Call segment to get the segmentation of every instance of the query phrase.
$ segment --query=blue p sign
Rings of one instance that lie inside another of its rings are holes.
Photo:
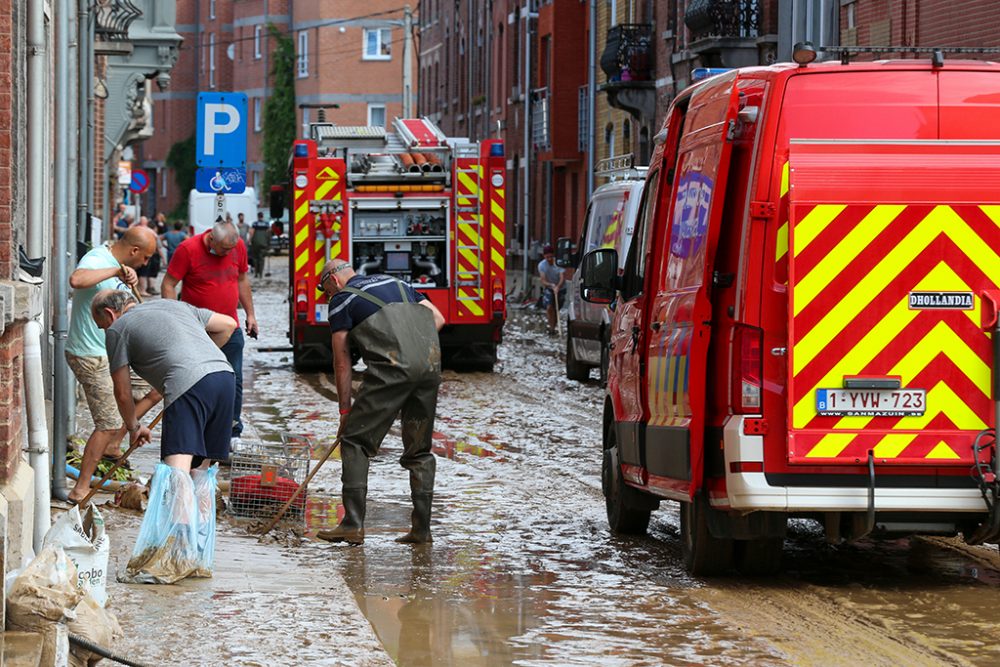
[[[197,164],[202,167],[245,167],[247,144],[247,95],[240,93],[199,93],[197,109],[196,154]]]

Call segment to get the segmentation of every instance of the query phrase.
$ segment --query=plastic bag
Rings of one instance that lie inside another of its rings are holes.
[[[43,635],[41,665],[67,665],[69,650],[66,627],[63,621],[73,621],[77,615],[74,611],[84,594],[76,585],[77,577],[76,568],[60,546],[44,547],[16,578],[12,586],[7,589],[6,608],[6,626],[8,630],[35,632]]]
[[[187,577],[211,577],[214,560],[216,512],[215,498],[217,485],[218,466],[214,465],[206,471],[194,470],[189,474],[161,463],[156,468],[151,485],[148,507],[142,522],[136,544],[124,574],[119,576],[120,581],[128,583],[172,583]]]
[[[100,646],[109,648],[114,646],[115,642],[125,635],[115,615],[106,609],[95,600],[92,595],[87,595],[75,608],[76,619],[68,623],[68,631],[74,635],[82,637]],[[70,646],[69,667],[91,667],[101,661],[101,656],[95,654],[75,644]]]
[[[105,605],[107,598],[106,588],[109,553],[109,539],[105,531],[105,522],[97,508],[91,505],[85,515],[81,515],[78,505],[74,506],[55,521],[43,539],[43,546],[61,546],[76,567],[78,576],[77,585],[85,592],[89,592],[101,606]]]

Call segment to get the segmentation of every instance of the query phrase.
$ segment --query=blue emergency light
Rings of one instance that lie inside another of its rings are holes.
[[[721,74],[731,71],[732,68],[706,68],[695,68],[692,72],[692,82],[696,82]]]
[[[504,157],[504,146],[502,142],[498,142],[491,145],[489,153],[490,157]]]
[[[304,144],[298,143],[294,145],[294,157],[299,158],[304,158],[308,157],[308,146]]]

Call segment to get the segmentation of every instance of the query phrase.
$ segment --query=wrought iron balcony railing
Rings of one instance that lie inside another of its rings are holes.
[[[729,38],[752,38],[760,35],[761,9],[759,0],[690,0],[685,11],[684,22],[692,34],[692,40],[714,37]]]
[[[128,40],[129,26],[142,15],[142,11],[129,0],[96,0],[94,8],[95,16],[95,40],[111,42]]]
[[[605,48],[602,54],[600,64],[610,82],[647,81],[651,79],[654,62],[653,41],[653,24],[620,24],[609,29]]]
[[[531,94],[532,114],[531,118],[532,132],[532,141],[535,151],[546,151],[551,149],[549,91],[547,87],[533,90]]]

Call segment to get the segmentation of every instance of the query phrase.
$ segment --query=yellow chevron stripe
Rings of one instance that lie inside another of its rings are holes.
[[[499,272],[505,271],[505,260],[504,255],[495,248],[492,248],[491,255],[493,264]]]
[[[475,254],[473,254],[471,250],[464,249],[460,249],[460,253],[461,257],[465,259],[468,263],[468,270],[478,272],[479,268],[479,264],[478,259]]]
[[[324,200],[326,196],[336,185],[337,181],[329,180],[331,181],[324,181],[318,185],[315,190],[315,200]]]
[[[793,293],[793,314],[797,315],[826,287],[841,274],[852,261],[907,207],[898,205],[881,205],[874,208],[865,218],[840,240],[838,244],[811,269],[808,274],[797,280]],[[796,227],[794,240],[798,239]]]
[[[458,177],[459,185],[465,190],[460,194],[474,194],[478,192],[478,188],[475,180],[474,180],[466,173],[459,172]]]
[[[817,388],[841,386],[844,375],[854,374],[864,367],[908,326],[921,312],[909,309],[905,296],[883,319],[873,326],[854,348],[843,354],[831,369],[793,408],[793,428],[803,428],[816,414],[814,393]],[[969,291],[963,280],[941,261],[915,286],[913,290]],[[866,417],[844,417],[838,421],[834,428],[841,429],[861,428],[871,420]],[[797,343],[793,349],[793,374],[797,375],[806,366],[807,360],[800,356],[800,347]],[[957,359],[948,354],[958,366],[965,369],[966,358]],[[957,349],[952,343],[945,341],[940,349],[947,350]],[[978,323],[978,315],[974,310],[969,316],[974,314]],[[912,349],[908,356],[915,354]],[[947,333],[952,331],[946,327]]]
[[[846,205],[821,204],[816,206],[801,220],[795,224],[792,233],[793,256],[797,256],[834,220],[846,209]]]
[[[491,213],[501,224],[505,222],[505,215],[504,202],[501,198],[499,202],[495,197],[491,202]]]
[[[782,197],[786,196],[789,190],[789,179],[790,169],[789,164],[786,160],[782,167],[780,190],[780,196]]]
[[[295,264],[295,268],[296,274],[306,264],[309,255],[307,251],[303,251],[296,255]]]
[[[964,430],[982,430],[987,427],[979,417],[944,381],[940,381],[934,388],[927,392],[927,411],[922,417],[910,417],[905,420],[905,425],[899,424],[896,428],[903,430],[917,430],[925,428],[935,418],[942,413],[958,428]]]
[[[853,441],[857,434],[855,433],[831,433],[824,436],[810,451],[806,456],[808,458],[835,458]]]
[[[505,235],[503,229],[494,224],[491,228],[491,234],[494,240],[502,247],[503,247],[505,240]]]
[[[799,338],[795,346],[795,374],[825,348],[833,338],[870,303],[871,295],[881,293],[889,282],[896,278],[900,270],[909,265],[939,234],[944,233],[976,264],[988,275],[1000,275],[1000,258],[949,206],[938,206],[888,253],[883,260],[865,276],[806,334]],[[939,290],[945,287],[933,287]]]
[[[788,235],[789,223],[786,221],[778,230],[776,237],[776,253],[775,260],[776,262],[782,259],[788,252]]]
[[[941,440],[925,457],[927,459],[959,459],[960,457],[951,447]]]
[[[881,458],[890,459],[898,457],[901,452],[918,437],[916,433],[891,433],[884,436],[872,449],[875,458]]]

